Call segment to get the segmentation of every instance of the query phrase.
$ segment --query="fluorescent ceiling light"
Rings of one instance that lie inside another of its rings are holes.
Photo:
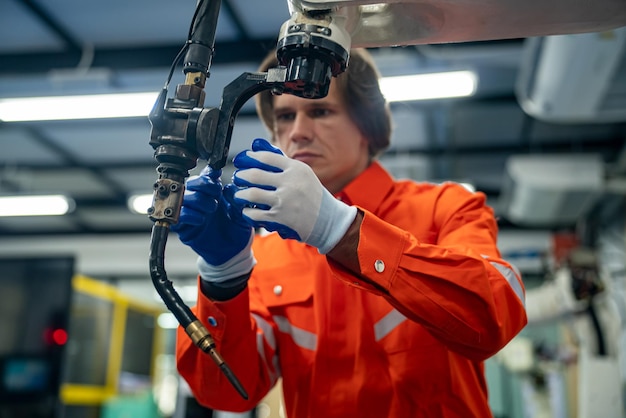
[[[0,196],[0,217],[33,216],[52,216],[63,215],[74,209],[74,202],[70,199],[61,195],[41,195],[39,196]]]
[[[434,73],[389,77],[380,78],[380,84],[383,94],[389,102],[404,101],[423,100],[447,98],[472,96],[475,93],[477,85],[477,77],[475,73],[471,71],[452,71],[448,72]]]
[[[139,214],[147,214],[149,209],[152,205],[153,198],[153,194],[140,194],[136,195],[133,195],[128,198],[127,203],[129,209],[133,212]]]
[[[168,313],[161,313],[158,317],[157,322],[159,326],[163,329],[176,329],[179,325],[179,323],[175,317],[172,313],[166,312]]]
[[[6,122],[89,119],[106,118],[147,117],[157,99],[158,92],[144,92],[140,93],[129,93],[36,97],[22,98],[0,98],[0,120]],[[381,88],[388,101],[409,101],[470,96],[475,93],[477,82],[477,75],[470,71],[452,71],[446,72],[390,77],[385,77],[380,79]]]
[[[144,92],[142,93],[98,94],[91,95],[57,96],[21,98],[0,98],[0,120],[8,122],[55,120],[66,120],[104,118],[145,117],[149,114],[157,99],[158,92]]]

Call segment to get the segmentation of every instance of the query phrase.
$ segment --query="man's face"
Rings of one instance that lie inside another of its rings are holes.
[[[350,118],[344,103],[332,82],[328,95],[321,99],[306,99],[287,94],[274,97],[274,140],[288,157],[302,161],[311,167],[322,183],[332,193],[337,193],[369,165],[368,142]]]

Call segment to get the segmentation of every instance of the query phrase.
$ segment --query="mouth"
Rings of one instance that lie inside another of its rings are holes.
[[[320,157],[319,156],[319,155],[313,153],[307,152],[295,152],[297,153],[293,154],[291,158],[306,163],[308,163]]]

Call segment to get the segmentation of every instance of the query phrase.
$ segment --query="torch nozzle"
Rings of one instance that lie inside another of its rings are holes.
[[[248,395],[242,385],[215,347],[215,343],[212,337],[208,331],[200,321],[196,320],[187,326],[185,330],[196,346],[209,355],[220,369],[232,385],[243,398],[247,400],[248,399]]]

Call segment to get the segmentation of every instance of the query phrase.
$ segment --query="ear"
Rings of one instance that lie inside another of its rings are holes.
[[[360,145],[362,150],[367,154],[370,159],[373,157],[373,151],[370,146],[370,142],[368,138],[363,134],[361,132],[361,136]]]

